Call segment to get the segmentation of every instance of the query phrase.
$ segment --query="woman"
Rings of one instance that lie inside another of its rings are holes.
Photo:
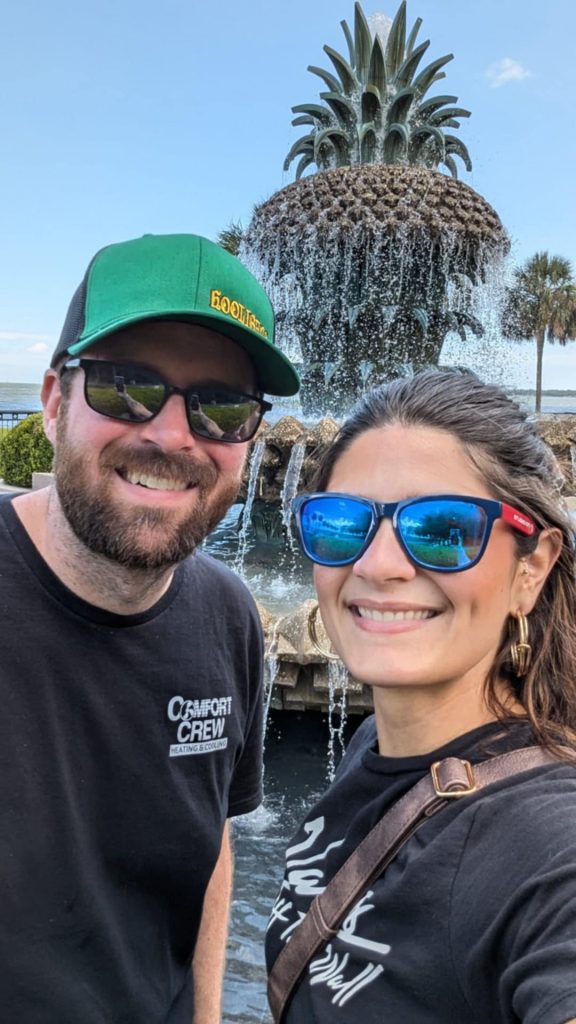
[[[374,713],[355,733],[332,786],[310,813],[287,850],[285,878],[267,932],[267,957],[270,968],[308,910],[311,902],[388,809],[444,757],[459,757],[474,765],[505,752],[538,744],[553,754],[553,761],[452,801],[416,832],[346,915],[335,937],[312,958],[287,1007],[285,1024],[425,1024],[576,1023],[576,599],[573,524],[562,506],[558,465],[525,412],[498,389],[484,384],[468,371],[428,370],[374,390],[359,403],[321,463],[313,495],[296,500],[296,516],[305,553],[312,559],[321,617],[333,647],[354,678],[373,687]]]

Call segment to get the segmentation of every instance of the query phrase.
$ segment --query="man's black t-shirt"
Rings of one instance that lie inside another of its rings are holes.
[[[347,915],[334,939],[312,961],[291,1003],[285,1024],[560,1024],[576,1017],[576,769],[570,765],[553,764],[490,786],[477,796],[453,802],[418,830],[383,874]],[[374,720],[371,716],[356,732],[330,789],[310,813],[287,850],[285,879],[272,911],[267,937],[267,957],[269,969],[313,900],[389,807],[428,772],[430,763],[451,755],[476,761],[532,743],[527,724],[484,726],[423,757],[385,758],[378,754]]]
[[[44,563],[20,523],[9,500],[0,501],[0,731],[0,1020],[13,1024],[192,1024],[190,967],[206,886],[218,855],[225,818],[252,810],[261,800],[261,634],[255,606],[241,583],[223,566],[199,552],[177,569],[170,589],[154,607],[140,615],[119,616],[89,605],[71,593]]]

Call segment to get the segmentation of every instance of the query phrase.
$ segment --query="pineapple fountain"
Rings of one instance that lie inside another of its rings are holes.
[[[349,58],[327,46],[323,47],[336,73],[313,66],[308,69],[326,85],[319,102],[295,105],[293,125],[307,127],[286,156],[285,171],[297,157],[296,180],[258,207],[244,237],[240,255],[266,287],[278,312],[278,335],[281,346],[303,365],[302,405],[305,413],[335,410],[341,413],[367,385],[438,362],[446,335],[455,331],[464,343],[470,334],[481,336],[484,329],[477,310],[476,293],[508,251],[510,244],[496,212],[472,189],[458,180],[458,159],[471,171],[469,152],[454,132],[469,114],[452,95],[428,95],[433,85],[445,77],[444,66],[453,58],[450,53],[421,68],[430,41],[417,42],[421,19],[407,32],[406,3],[402,1],[385,40],[370,28],[359,3],[355,4],[354,33],[342,22]],[[316,173],[303,175],[315,165]]]

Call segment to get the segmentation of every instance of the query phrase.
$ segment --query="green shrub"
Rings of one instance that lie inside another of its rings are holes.
[[[53,450],[43,431],[42,413],[34,413],[8,431],[4,432],[0,440],[0,473],[6,484],[19,487],[32,487],[32,472],[49,472],[52,466]]]

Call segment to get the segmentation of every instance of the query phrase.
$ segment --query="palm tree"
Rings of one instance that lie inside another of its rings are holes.
[[[548,252],[539,252],[527,260],[524,265],[515,270],[513,284],[509,289],[503,315],[503,330],[506,337],[520,339],[535,339],[537,348],[536,395],[535,412],[541,412],[542,370],[545,341],[565,343],[576,338],[576,283],[573,278],[571,263],[568,259],[557,255],[550,256]]]
[[[242,242],[244,231],[243,227],[240,221],[231,221],[226,228],[220,230],[216,239],[217,244],[233,255],[237,256]]]

